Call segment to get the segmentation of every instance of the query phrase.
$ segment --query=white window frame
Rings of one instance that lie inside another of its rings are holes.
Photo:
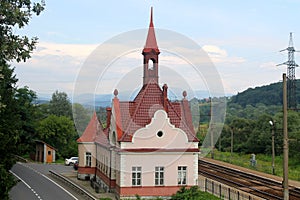
[[[178,185],[187,185],[187,166],[178,166],[178,177],[177,179]]]
[[[85,166],[87,167],[91,167],[92,163],[92,156],[91,152],[86,152],[85,155]]]
[[[160,166],[156,166],[158,167],[155,167],[155,185],[158,186],[163,186],[164,184],[164,167]]]
[[[140,166],[133,166],[132,169],[132,186],[141,186],[142,184],[142,167]]]

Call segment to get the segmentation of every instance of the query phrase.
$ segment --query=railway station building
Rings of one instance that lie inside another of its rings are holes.
[[[111,107],[106,109],[106,126],[104,129],[95,112],[82,136],[77,140],[79,157],[78,176],[79,179],[94,179],[102,189],[115,193],[117,198],[121,199],[133,197],[137,194],[142,197],[157,197],[170,196],[175,193],[183,186],[190,187],[198,184],[198,142],[192,123],[192,115],[187,97],[187,93],[184,90],[182,100],[174,102],[169,100],[168,95],[168,87],[165,83],[162,87],[159,84],[159,57],[160,51],[157,44],[151,10],[150,23],[145,45],[142,52],[143,58],[143,83],[138,93],[132,101],[123,101],[118,98],[118,90],[114,89],[114,97],[111,103]]]

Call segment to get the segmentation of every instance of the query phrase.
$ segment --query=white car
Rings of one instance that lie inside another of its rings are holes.
[[[78,157],[72,157],[68,159],[65,159],[65,165],[68,165],[73,164],[74,165],[77,160],[78,163]]]

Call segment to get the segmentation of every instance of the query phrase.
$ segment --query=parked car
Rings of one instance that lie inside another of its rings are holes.
[[[74,170],[78,170],[78,161],[75,161],[74,165],[73,166]]]
[[[78,157],[72,157],[68,159],[65,159],[65,165],[72,165],[70,164],[74,165],[75,162],[78,161]]]

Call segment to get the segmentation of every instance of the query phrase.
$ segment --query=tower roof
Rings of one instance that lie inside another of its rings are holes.
[[[90,121],[85,130],[81,136],[77,141],[78,142],[94,142],[98,132],[100,130],[99,128],[100,124],[97,117],[96,112],[94,112],[92,117]]]
[[[143,53],[147,52],[156,51],[154,52],[159,53],[159,51],[156,39],[154,26],[153,23],[153,8],[151,7],[150,19],[150,23],[148,31],[148,33],[145,46],[144,45]]]

